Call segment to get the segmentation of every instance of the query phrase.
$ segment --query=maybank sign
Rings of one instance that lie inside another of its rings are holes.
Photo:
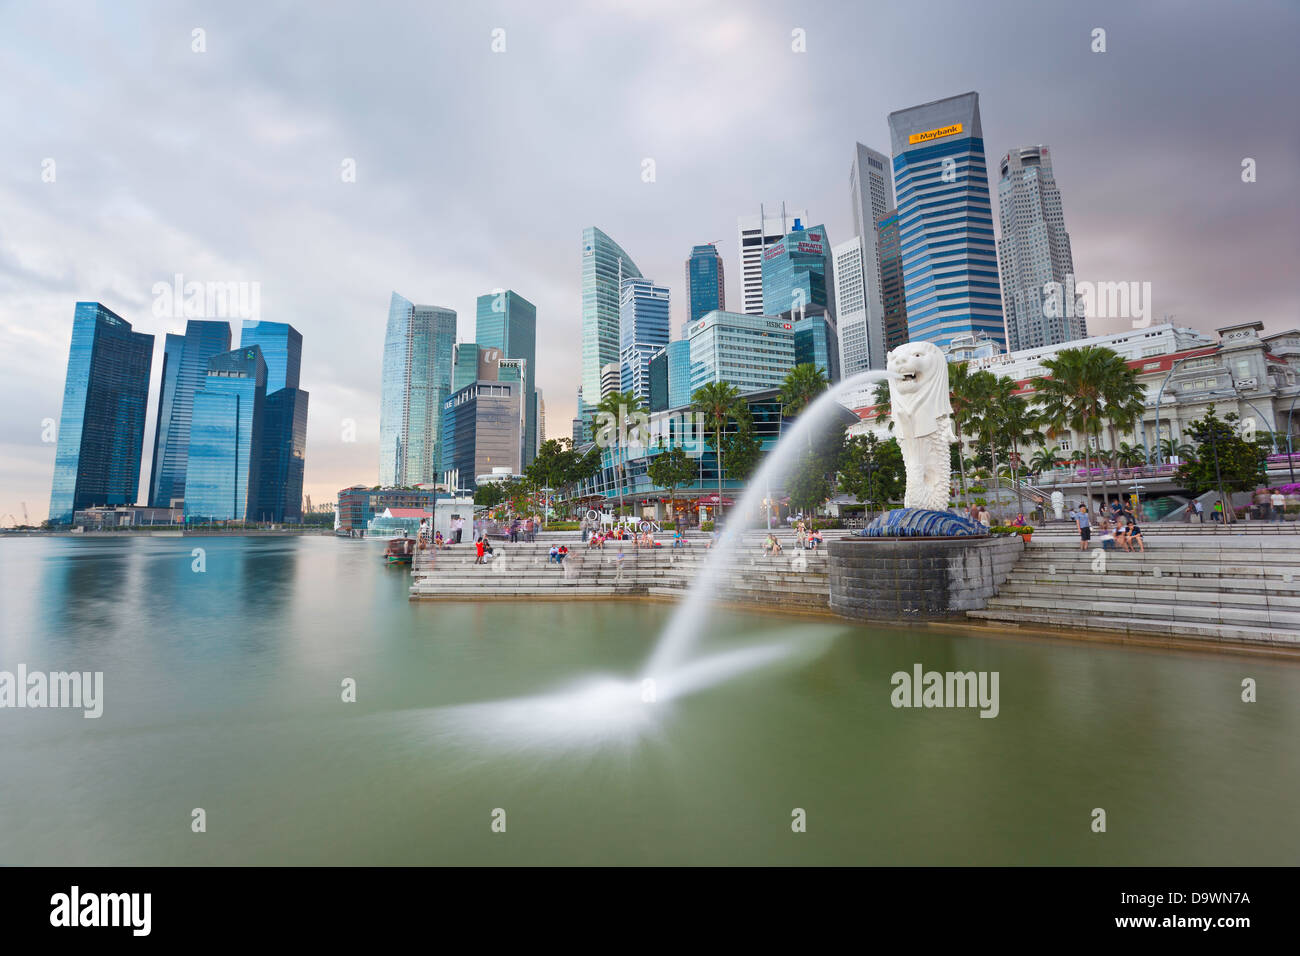
[[[963,130],[963,123],[957,123],[936,129],[909,135],[909,145],[914,145],[920,143],[927,142],[961,133]]]

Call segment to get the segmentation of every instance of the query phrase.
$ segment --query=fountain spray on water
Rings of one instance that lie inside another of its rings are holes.
[[[814,437],[822,434],[834,415],[843,411],[841,399],[867,386],[887,379],[890,373],[880,370],[868,370],[847,378],[823,393],[799,415],[790,431],[784,435],[768,455],[739,502],[726,517],[726,529],[712,549],[698,576],[668,622],[644,672],[647,678],[661,679],[679,666],[707,622],[711,598],[741,547],[743,534],[757,512],[769,488],[781,487]]]
[[[890,377],[886,371],[872,370],[856,374],[824,392],[799,415],[792,429],[778,441],[738,503],[726,517],[728,527],[702,563],[699,575],[667,623],[641,676],[637,679],[596,676],[548,694],[443,709],[442,720],[453,735],[508,748],[596,746],[648,733],[655,725],[651,709],[762,668],[820,651],[823,645],[807,628],[775,640],[760,640],[742,648],[689,660],[689,654],[707,624],[711,600],[723,575],[733,570],[744,532],[770,488],[783,486],[799,457],[824,430],[834,414],[842,413],[841,400],[855,391]]]

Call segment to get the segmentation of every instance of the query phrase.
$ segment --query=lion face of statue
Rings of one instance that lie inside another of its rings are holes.
[[[887,371],[891,373],[888,384],[894,421],[901,437],[918,437],[938,430],[940,417],[952,414],[949,399],[948,367],[946,358],[937,346],[928,342],[915,342],[899,346],[887,356]]]
[[[903,344],[892,351],[887,358],[887,370],[898,378],[890,379],[890,390],[907,394],[914,394],[922,391],[927,379],[933,378],[936,371],[941,369],[946,372],[946,361],[941,351],[929,341]]]

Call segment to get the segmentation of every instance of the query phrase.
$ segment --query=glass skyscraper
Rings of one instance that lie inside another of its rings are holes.
[[[624,392],[630,391],[646,402],[649,398],[649,363],[652,356],[668,344],[670,333],[669,304],[669,289],[644,278],[624,279],[620,300],[620,389]]]
[[[1064,289],[1071,287],[1074,270],[1070,238],[1065,228],[1060,195],[1054,176],[1049,148],[1041,145],[1011,149],[1000,161],[999,197],[1001,236],[998,247],[1008,350],[1015,351],[1055,345],[1087,337],[1086,318],[1076,302],[1064,303]],[[1059,309],[1048,307],[1046,287],[1053,282],[1062,291]]]
[[[665,411],[668,407],[668,356],[666,347],[655,353],[651,358],[648,366],[649,396],[647,402],[647,407],[650,412]]]
[[[480,381],[458,391],[443,403],[444,451],[442,461],[443,470],[458,472],[458,488],[476,489],[478,476],[492,474],[493,468],[509,468],[512,474],[521,474],[520,450],[523,416],[521,406],[521,381],[484,382]]]
[[[267,366],[266,406],[261,435],[260,486],[258,490],[256,520],[295,523],[302,521],[302,493],[309,394],[299,388],[303,336],[287,323],[246,321],[241,328],[241,348],[259,346]]]
[[[578,409],[578,417],[583,423],[584,434],[588,430],[591,417],[587,410],[602,396],[602,372],[609,364],[618,365],[620,346],[620,300],[622,279],[643,276],[633,261],[621,247],[597,227],[587,227],[582,234],[582,383],[584,402]]]
[[[267,394],[285,388],[299,388],[302,346],[302,335],[287,323],[244,320],[242,324],[240,343],[241,347],[257,345],[260,349],[267,368]]]
[[[226,321],[189,320],[184,335],[170,333],[166,334],[151,472],[149,503],[151,507],[169,507],[173,501],[185,497],[185,479],[194,396],[206,376],[207,364],[211,356],[231,350],[231,329]]]
[[[775,316],[783,313],[834,312],[830,294],[832,280],[831,249],[823,226],[806,228],[797,220],[794,230],[771,244],[764,250],[762,268],[763,305],[765,314]]]
[[[153,335],[133,332],[130,324],[98,302],[78,302],[75,306],[71,342],[57,443],[50,507],[50,522],[69,525],[75,511],[95,505],[136,504],[154,339]]]
[[[527,466],[537,454],[538,410],[535,378],[536,372],[536,306],[512,290],[498,290],[478,297],[476,313],[476,341],[479,348],[498,348],[504,358],[525,360],[526,379],[523,385],[522,400],[524,404],[525,424],[523,438],[523,466]]]
[[[666,348],[668,368],[668,408],[679,408],[690,404],[693,396],[691,369],[691,348],[689,339],[680,339],[669,342]]]
[[[469,342],[460,342],[454,346],[453,369],[451,388],[452,394],[479,379],[479,349],[477,343]]]
[[[956,334],[983,332],[1005,348],[1005,333],[992,214],[977,93],[971,92],[889,114],[909,339],[947,346]]]
[[[695,245],[686,263],[686,277],[688,322],[694,322],[712,310],[725,310],[725,287],[723,261],[714,244]]]
[[[771,316],[756,316],[725,312],[712,312],[690,327],[691,393],[707,382],[728,382],[744,393],[779,387],[794,364],[794,339],[791,322]]]
[[[878,247],[881,263],[882,294],[884,309],[884,328],[886,353],[908,342],[908,321],[904,287],[903,264],[899,234],[899,218],[897,209],[890,209],[878,224]]]
[[[381,386],[379,482],[384,486],[407,486],[436,482],[441,453],[439,442],[443,404],[450,393],[453,351],[456,334],[456,312],[446,308],[414,304],[394,292],[391,299],[385,342]]]
[[[823,313],[793,322],[794,344],[794,361],[795,365],[810,364],[822,369],[831,383],[840,380],[839,351],[835,328]]]
[[[266,366],[259,347],[254,344],[211,357],[204,380],[194,399],[187,466],[184,515],[187,522],[230,521],[259,521],[263,451],[262,436],[265,410]]]

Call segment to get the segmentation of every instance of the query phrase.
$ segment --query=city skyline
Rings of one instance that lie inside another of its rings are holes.
[[[54,445],[40,440],[43,419],[58,419],[74,301],[99,301],[147,335],[180,334],[187,316],[157,315],[154,285],[179,273],[198,282],[260,282],[262,319],[290,323],[312,341],[302,385],[313,393],[305,493],[326,502],[342,487],[375,479],[384,301],[392,288],[457,311],[459,340],[472,342],[472,300],[486,288],[520,288],[539,309],[537,387],[552,393],[552,422],[571,419],[580,372],[577,237],[584,226],[600,227],[672,291],[672,329],[686,318],[680,265],[693,246],[721,239],[727,302],[742,303],[734,223],[781,196],[810,210],[835,238],[852,236],[844,195],[844,159],[856,142],[884,146],[889,112],[970,90],[979,91],[987,162],[1024,143],[1050,143],[1080,278],[1153,282],[1156,314],[1205,331],[1232,319],[1260,318],[1272,332],[1294,324],[1288,277],[1297,252],[1296,130],[1284,98],[1296,75],[1278,19],[1297,16],[1279,5],[1273,17],[1243,18],[1207,7],[1176,18],[1118,7],[1044,12],[1037,26],[1003,33],[1006,17],[945,6],[941,24],[891,9],[873,17],[872,57],[841,56],[855,11],[789,11],[771,4],[683,24],[630,7],[578,22],[502,8],[494,14],[507,33],[507,53],[491,54],[490,22],[457,11],[430,16],[421,36],[445,56],[435,77],[402,68],[399,79],[336,78],[316,66],[309,36],[336,23],[304,24],[301,49],[271,58],[268,38],[223,12],[183,7],[147,22],[97,14],[58,25],[18,9],[0,14],[18,49],[8,75],[47,86],[42,122],[30,122],[24,104],[8,103],[0,197],[11,214],[0,229],[0,344],[10,357],[0,404],[0,516],[40,513],[53,473]],[[445,70],[484,80],[461,107],[437,101],[438,122],[455,124],[461,108],[528,135],[555,121],[550,103],[586,87],[584,56],[596,57],[611,82],[588,91],[608,125],[576,119],[542,141],[554,160],[486,154],[471,144],[432,161],[413,144],[426,133],[398,130],[367,102],[394,95],[394,81],[412,85],[404,108],[417,113]],[[725,118],[690,105],[701,85],[726,90],[729,71],[759,54],[772,67],[761,97],[735,99]],[[103,33],[145,63],[162,58],[175,82],[139,96],[148,69],[117,64],[111,85],[92,80]],[[364,57],[393,40],[394,10],[383,7],[355,26],[350,56]],[[151,387],[138,500],[148,497],[158,395]],[[72,42],[90,51],[78,70],[59,77],[47,52]],[[860,86],[851,110],[807,107],[848,83]],[[681,79],[656,63],[670,47],[703,69]],[[902,54],[923,45],[946,64],[940,77]],[[437,239],[450,219],[474,222],[455,245]],[[1209,31],[1221,44],[1211,62],[1191,63]],[[1246,156],[1258,162],[1258,183],[1242,183],[1239,167]],[[191,29],[200,22],[207,32],[207,52],[191,52]],[[1108,52],[1091,53],[1090,31],[1107,28]],[[405,146],[422,161],[405,165],[385,153]],[[793,29],[806,30],[807,54],[790,49]],[[1031,89],[1018,66],[1042,60]],[[1121,331],[1128,323],[1102,320],[1089,333]],[[357,181],[341,181],[340,166],[351,157]],[[56,180],[41,181],[46,157],[56,163]],[[232,91],[225,81],[229,70],[247,74]],[[154,348],[153,373],[161,381],[162,348]],[[343,440],[347,420],[355,424],[356,442]],[[322,89],[306,87],[302,75],[319,76]],[[1052,36],[1040,53],[1031,36]]]

